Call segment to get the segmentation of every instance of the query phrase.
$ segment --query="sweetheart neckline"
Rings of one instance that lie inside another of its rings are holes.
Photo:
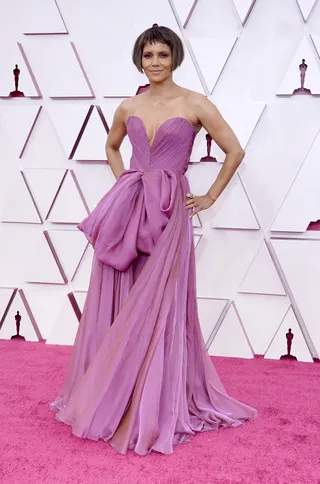
[[[136,115],[130,115],[127,119],[125,124],[127,125],[128,121],[132,118],[136,118],[140,120],[142,127],[143,125],[145,135],[146,137],[147,144],[149,145],[150,151],[155,143],[156,137],[160,129],[168,122],[177,119],[181,119],[186,121],[188,125],[192,128],[195,134],[197,134],[197,132],[194,126],[186,117],[180,116],[174,116],[167,119],[162,123],[160,125],[155,132],[153,140],[151,146],[148,137],[148,136],[146,128],[142,118]]]

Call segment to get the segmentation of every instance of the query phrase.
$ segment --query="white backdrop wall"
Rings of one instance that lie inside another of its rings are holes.
[[[130,59],[135,37],[155,22],[172,28],[183,38],[187,59],[174,76],[177,83],[205,94],[218,106],[246,149],[246,157],[229,186],[213,207],[194,218],[199,313],[204,337],[211,354],[252,358],[257,354],[276,359],[286,352],[285,334],[290,326],[295,336],[291,352],[303,362],[320,356],[320,327],[318,303],[320,292],[320,231],[308,230],[310,222],[320,220],[320,57],[320,6],[317,0],[179,0],[79,0],[76,4],[70,0],[0,0],[0,297],[0,338],[10,338],[15,332],[15,314],[18,309],[22,315],[21,332],[28,340],[46,339],[47,344],[72,344],[88,286],[93,251],[76,227],[115,181],[109,166],[105,162],[104,144],[114,111],[123,98],[134,95],[139,85],[145,85],[148,80],[138,73]],[[216,178],[224,154],[214,145],[211,152],[219,162],[198,162],[206,153],[205,133],[203,129],[197,136],[188,173],[193,192],[203,194]],[[26,98],[14,99],[7,97],[14,88],[12,71],[17,62],[21,71],[19,88]],[[304,57],[307,64],[305,86],[312,93],[291,95],[300,85],[299,65]],[[125,164],[129,167],[130,147],[126,138],[121,150]]]

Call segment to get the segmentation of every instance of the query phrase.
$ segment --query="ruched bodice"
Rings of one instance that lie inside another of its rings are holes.
[[[182,117],[173,117],[168,119],[160,125],[156,132],[151,147],[148,140],[146,129],[141,118],[137,116],[130,116],[127,120],[127,132],[132,145],[132,157],[130,163],[130,168],[145,171],[156,169],[170,170],[178,174],[184,174],[187,170],[194,141],[196,134],[196,130],[186,118]]]
[[[157,130],[151,145],[148,140],[146,129],[141,119],[137,116],[130,116],[127,121],[127,132],[132,145],[132,156],[130,162],[130,168],[122,173],[113,187],[102,199],[90,215],[77,227],[86,234],[88,239],[95,249],[96,258],[103,263],[120,271],[126,271],[139,252],[150,255],[172,216],[174,205],[178,205],[179,217],[187,218],[187,212],[184,206],[185,196],[190,189],[187,178],[183,175],[187,169],[196,133],[195,129],[185,117],[173,117],[166,120]]]

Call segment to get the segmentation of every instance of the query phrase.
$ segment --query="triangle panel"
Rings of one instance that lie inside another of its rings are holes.
[[[245,150],[252,136],[254,131],[258,124],[266,106],[264,103],[256,102],[248,103],[242,102],[244,103],[216,103],[218,109],[226,121],[232,128],[240,142],[241,145]],[[212,146],[212,156],[216,156],[219,160],[224,158],[224,153],[218,146],[213,143]],[[213,97],[208,98],[214,103]]]
[[[2,324],[10,307],[14,297],[15,297],[18,288],[14,288],[0,287],[0,328]]]
[[[198,214],[196,214],[193,218],[192,216],[193,226],[193,227],[197,228],[201,228],[202,227],[200,219]]]
[[[316,50],[319,57],[320,57],[320,34],[311,34],[311,36],[310,36]]]
[[[72,42],[68,41],[65,36],[47,35],[49,36],[26,36],[24,43],[24,48],[28,58],[32,61],[33,70],[40,84],[45,95],[55,99],[93,98],[94,94],[88,78],[76,48]]]
[[[47,109],[43,107],[40,112],[39,116],[30,134],[28,141],[25,146],[21,160],[21,164],[23,168],[38,168],[42,169],[47,168],[65,168],[68,164],[66,157],[59,140],[48,113]]]
[[[42,222],[40,215],[30,193],[26,183],[25,182],[21,172],[17,170],[17,172],[12,174],[10,186],[7,187],[7,192],[4,198],[4,202],[2,210],[0,213],[0,220],[3,222],[15,222],[39,224]]]
[[[16,90],[13,71],[17,64],[20,71],[18,85],[18,91],[22,92],[25,97],[34,98],[38,98],[42,96],[25,52],[20,43],[4,43],[0,49],[0,62],[1,66],[0,87],[0,98],[8,98],[11,92]]]
[[[72,306],[68,297],[65,297],[64,302],[59,313],[58,317],[55,322],[51,331],[46,341],[46,344],[67,345],[72,346],[74,343],[79,324],[76,314]]]
[[[202,73],[204,79],[206,83],[209,94],[211,94],[222,72],[233,49],[237,40],[236,36],[228,37],[220,37],[214,38],[210,37],[200,38],[190,38],[189,40],[196,60]],[[215,60],[210,63],[210,59]]]
[[[51,120],[62,146],[67,157],[70,159],[72,153],[75,149],[80,139],[90,113],[90,107],[85,104],[77,104],[60,105],[58,104],[52,104],[47,108]]]
[[[286,293],[272,259],[264,240],[258,252],[248,270],[241,284],[239,291],[240,293],[244,293],[278,295],[286,295]]]
[[[39,234],[39,238],[37,243],[34,248],[26,268],[25,278],[26,282],[39,283],[65,284],[67,281],[61,267],[59,267],[59,261],[55,259],[55,255],[46,238],[45,234]]]
[[[75,174],[78,185],[90,211],[94,209],[103,196],[112,188],[116,180],[109,165],[105,164],[97,164],[93,165],[84,163],[82,164],[78,164],[75,168]],[[94,185],[94,191],[92,188]]]
[[[291,355],[296,356],[298,361],[309,362],[313,362],[311,355],[292,309],[291,307],[276,334],[267,351],[264,358],[271,359],[280,359],[281,356],[287,354],[287,345],[286,334],[290,327],[294,336],[292,343],[291,351]]]
[[[198,307],[199,319],[203,337],[206,344],[219,319],[227,303],[227,300],[212,299],[206,298],[198,298],[197,301]]]
[[[242,184],[238,175],[235,175],[232,179],[225,190],[213,205],[213,213],[214,213],[211,226],[215,228],[244,229],[259,230],[260,228]]]
[[[26,341],[33,341],[37,342],[42,339],[42,337],[35,320],[29,305],[22,290],[17,291],[7,311],[0,330],[0,339],[11,339],[11,337],[17,334],[17,330],[15,317],[18,311],[21,317],[19,334],[24,337]]]
[[[287,96],[295,94],[307,94],[320,95],[320,69],[316,51],[315,51],[309,38],[304,37],[299,45],[293,58],[277,91],[277,95]],[[305,78],[302,83],[301,76],[304,71]],[[303,67],[303,60],[305,60],[304,64],[308,67]],[[300,91],[303,86],[304,91]]]
[[[299,7],[301,14],[306,23],[311,13],[317,2],[317,0],[297,0],[297,3]]]
[[[106,163],[107,159],[105,150],[105,146],[108,134],[106,122],[103,122],[96,106],[95,106],[87,122],[72,159],[80,161],[100,161]]]
[[[19,158],[23,155],[23,152],[42,108],[42,107],[30,105],[28,106],[22,106],[13,105],[9,106],[1,106],[0,115],[3,121],[5,127],[10,137],[15,148],[16,153]]]
[[[253,358],[253,354],[242,326],[234,307],[231,305],[209,348],[209,355],[216,356],[232,357],[249,358]]]
[[[28,0],[28,3],[24,11],[22,22],[22,29],[25,34],[37,35],[58,34],[69,34],[59,8],[57,2],[53,0]]]
[[[36,320],[39,326],[43,339],[46,339],[52,328],[57,318],[65,297],[65,295],[69,289],[67,285],[59,284],[42,283],[38,284],[29,284],[25,285],[23,291],[27,299]]]
[[[88,215],[88,211],[82,199],[82,197],[75,183],[74,178],[70,171],[68,171],[54,203],[47,218],[47,220],[53,223],[61,223],[78,224]]]
[[[202,237],[202,234],[194,234],[193,238],[194,240],[194,244],[195,250],[199,244],[200,241]]]
[[[78,291],[73,294],[81,314],[83,313],[85,303],[87,295],[87,292],[83,291],[82,292]]]
[[[244,25],[248,19],[250,15],[256,1],[257,0],[233,0],[233,2],[238,13],[242,25]]]
[[[277,296],[251,295],[245,295],[237,294],[235,301],[235,305],[239,313],[241,320],[249,339],[255,354],[260,355],[264,355],[283,320],[287,312],[290,305],[289,298]]]
[[[43,220],[47,217],[48,213],[61,184],[67,172],[65,169],[25,169],[23,173],[37,207]]]
[[[89,244],[79,265],[77,269],[74,277],[72,281],[72,286],[75,291],[80,292],[87,291],[89,286],[90,279],[94,257],[94,251],[90,243]]]
[[[86,238],[83,233],[77,230],[50,230],[48,233],[57,257],[58,258],[69,281],[72,280],[83,256],[88,243]]]
[[[320,133],[319,133],[300,169],[271,227],[271,231],[296,232],[302,232],[306,231],[311,221],[317,221],[320,217],[320,192],[319,188],[320,172],[319,160],[320,144]]]
[[[271,239],[275,252],[285,276],[292,295],[301,315],[301,329],[307,341],[311,339],[310,347],[315,355],[320,355],[320,338],[318,310],[318,305],[320,290],[320,240],[290,239],[283,239]]]
[[[173,0],[173,4],[176,10],[183,28],[186,28],[195,7],[198,2],[198,0]]]

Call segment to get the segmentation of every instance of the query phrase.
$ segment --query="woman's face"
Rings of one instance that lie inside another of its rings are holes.
[[[155,82],[160,82],[171,76],[172,72],[171,68],[172,66],[172,56],[170,48],[167,44],[160,43],[156,43],[152,44],[148,43],[144,47],[142,57],[142,67],[146,75],[150,81]]]

